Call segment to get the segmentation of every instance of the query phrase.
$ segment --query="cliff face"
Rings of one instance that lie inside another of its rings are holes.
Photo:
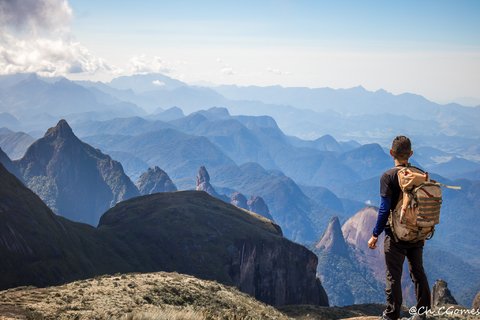
[[[65,120],[60,120],[56,127],[49,128],[44,137],[36,141],[30,146],[22,159],[15,161],[28,187],[41,197],[44,202],[56,213],[73,220],[93,225],[97,224],[100,216],[104,211],[118,202],[139,195],[138,191],[123,171],[121,164],[94,148],[84,143],[77,138],[68,124]]]
[[[143,258],[140,268],[148,272],[158,266],[167,271],[173,270],[206,279],[213,279],[238,287],[241,291],[251,294],[261,301],[274,305],[294,304],[303,303],[307,304],[328,305],[328,300],[316,276],[317,257],[305,248],[282,237],[280,228],[271,221],[256,214],[247,212],[210,196],[206,192],[188,191],[172,193],[160,193],[123,202],[106,212],[100,221],[99,231],[113,234],[127,243],[134,252],[141,252]]]
[[[169,192],[178,191],[175,185],[166,172],[156,166],[149,169],[144,173],[140,176],[136,183],[136,185],[141,195],[145,195],[161,192]]]
[[[281,245],[272,242],[259,244],[249,240],[235,241],[232,262],[229,269],[229,274],[237,287],[242,291],[254,296],[258,299],[269,304],[276,305],[309,304],[328,306],[328,298],[325,291],[316,275],[317,257],[308,250],[292,242],[286,242]]]

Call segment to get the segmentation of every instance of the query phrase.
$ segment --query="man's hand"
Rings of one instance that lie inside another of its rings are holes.
[[[378,239],[379,238],[372,235],[372,237],[370,238],[368,242],[368,246],[370,249],[374,249],[377,248],[376,244]]]

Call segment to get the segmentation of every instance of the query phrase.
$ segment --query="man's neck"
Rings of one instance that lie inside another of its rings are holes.
[[[408,160],[402,160],[394,159],[395,162],[395,166],[406,165],[408,164]]]

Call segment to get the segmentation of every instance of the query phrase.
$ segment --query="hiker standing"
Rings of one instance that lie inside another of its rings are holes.
[[[386,267],[386,308],[381,318],[395,320],[399,318],[402,304],[402,296],[401,279],[404,260],[407,258],[411,278],[414,284],[417,303],[416,309],[424,312],[431,307],[429,284],[423,266],[423,248],[426,236],[420,233],[426,230],[433,234],[433,228],[417,228],[416,236],[406,235],[412,230],[402,226],[404,234],[397,230],[400,221],[411,219],[407,213],[396,220],[393,216],[401,209],[403,200],[407,201],[409,197],[405,197],[398,178],[399,170],[406,168],[411,168],[408,161],[413,153],[410,140],[404,136],[398,136],[393,141],[390,153],[394,160],[395,167],[384,172],[380,180],[380,189],[381,201],[376,224],[368,244],[369,248],[375,249],[379,235],[385,230],[384,248]],[[415,168],[424,179],[428,181],[428,175],[419,169]],[[425,315],[419,313],[412,318],[416,319],[424,319]],[[412,176],[411,171],[404,174],[408,177]],[[429,226],[439,221],[429,221]],[[437,204],[434,203],[432,208],[437,208]],[[438,204],[438,211],[441,209]],[[441,199],[441,194],[437,199]],[[421,212],[419,216],[423,217]],[[409,239],[405,241],[400,239]]]

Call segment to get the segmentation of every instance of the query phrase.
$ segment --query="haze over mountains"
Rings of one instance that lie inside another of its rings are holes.
[[[123,200],[144,195],[198,188],[196,177],[201,167],[208,169],[209,185],[219,199],[270,218],[280,226],[286,238],[311,247],[320,258],[318,271],[334,304],[363,303],[361,292],[371,292],[372,301],[383,301],[381,277],[360,258],[358,248],[345,233],[340,237],[339,227],[367,205],[378,205],[379,174],[393,165],[388,149],[391,139],[398,134],[410,135],[414,144],[413,163],[429,170],[441,182],[462,186],[462,191],[445,190],[441,222],[433,239],[427,243],[426,262],[434,275],[446,279],[458,300],[468,304],[480,287],[467,281],[475,278],[480,267],[480,249],[473,222],[479,222],[480,195],[479,108],[468,108],[453,104],[442,106],[412,94],[393,95],[383,91],[369,92],[362,88],[337,90],[300,88],[220,86],[208,88],[188,85],[160,74],[151,74],[117,78],[108,83],[43,78],[33,75],[0,76],[0,127],[0,149],[0,163],[26,183],[56,214],[96,226],[103,213]],[[346,275],[356,274],[357,282],[340,282],[342,274],[332,274],[332,268],[339,265]],[[371,225],[357,224],[359,234],[369,234]],[[455,261],[463,272],[454,272],[449,266]],[[143,197],[130,200],[141,208]],[[435,259],[443,259],[442,266],[434,265]],[[174,201],[187,201],[191,194],[184,197]]]

